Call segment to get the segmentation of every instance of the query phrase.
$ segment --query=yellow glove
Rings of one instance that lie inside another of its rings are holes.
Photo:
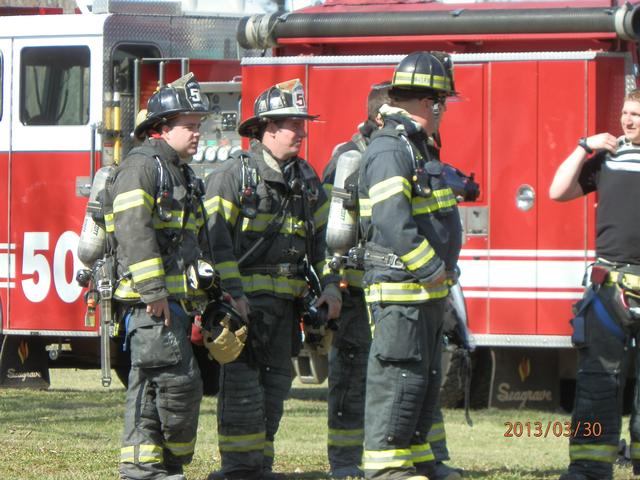
[[[248,330],[246,325],[244,325],[233,332],[229,329],[231,317],[228,312],[219,323],[222,328],[221,333],[215,338],[213,338],[213,333],[205,329],[202,329],[204,345],[207,349],[212,357],[222,365],[233,361],[238,358],[244,347],[247,338]]]

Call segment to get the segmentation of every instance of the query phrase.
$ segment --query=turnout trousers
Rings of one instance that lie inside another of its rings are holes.
[[[251,352],[244,351],[237,360],[222,366],[221,371],[217,413],[219,450],[221,461],[221,471],[226,478],[250,480],[272,470],[274,458],[274,440],[283,412],[284,401],[288,394],[292,384],[291,355],[295,331],[299,332],[296,309],[293,300],[263,294],[249,296],[251,311],[261,312],[261,317],[251,320]]]
[[[613,474],[613,464],[616,460],[620,436],[624,389],[628,370],[633,361],[636,366],[635,388],[630,423],[631,445],[631,455],[635,471],[640,465],[640,420],[638,416],[640,401],[639,389],[640,383],[638,368],[638,332],[636,327],[631,331],[623,328],[619,312],[614,306],[619,290],[613,285],[602,285],[597,294],[619,333],[624,331],[624,338],[615,335],[612,329],[597,311],[593,302],[588,306],[584,315],[584,343],[578,344],[578,367],[576,377],[575,403],[573,412],[569,451],[570,461],[569,472],[581,474],[594,479],[611,479]]]
[[[337,330],[334,334],[329,354],[328,395],[328,457],[332,473],[337,476],[355,471],[361,465],[364,439],[364,414],[366,369],[371,340],[371,332],[364,297],[364,293],[361,289],[351,288],[348,294],[344,294],[342,308]]]
[[[428,433],[427,439],[432,451],[435,461],[442,462],[450,459],[446,441],[446,433],[442,411],[438,402],[433,414],[433,422]]]
[[[171,322],[169,327],[164,326],[164,320],[147,314],[144,306],[134,307],[127,314],[127,332],[131,355],[131,368],[128,380],[120,463],[120,473],[123,479],[138,480],[161,480],[182,472],[182,466],[191,461],[195,446],[200,403],[202,396],[202,381],[189,337],[191,330],[191,319],[176,302],[170,302]]]
[[[416,475],[416,468],[435,460],[426,437],[432,425],[440,388],[442,338],[444,299],[437,299],[418,304],[371,304],[371,312],[375,327],[369,359],[366,388],[365,419],[364,469],[366,478],[391,480],[407,478]]]

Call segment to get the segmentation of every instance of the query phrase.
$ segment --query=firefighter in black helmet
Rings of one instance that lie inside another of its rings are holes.
[[[125,479],[161,478],[168,480],[184,480],[183,465],[191,461],[194,451],[202,388],[202,381],[189,338],[191,330],[191,310],[184,307],[205,302],[204,293],[190,286],[186,273],[187,267],[198,261],[200,256],[198,233],[204,223],[203,214],[196,198],[200,194],[194,186],[195,176],[187,164],[197,149],[201,118],[209,113],[206,101],[201,97],[198,83],[191,73],[158,90],[149,100],[146,114],[133,133],[144,141],[133,149],[107,179],[105,207],[109,241],[115,253],[117,286],[113,295],[124,318],[131,357],[120,462],[120,476]]]
[[[453,68],[451,57],[440,52],[415,52],[408,55],[399,63],[394,72],[391,86],[397,90],[420,90],[424,91],[429,90],[439,95],[450,96],[455,95]]]
[[[305,122],[316,117],[308,113],[302,84],[296,79],[269,87],[254,102],[254,115],[240,123],[239,133],[250,139],[250,150],[237,152],[206,179],[206,206],[209,233],[214,245],[214,256],[221,274],[223,287],[233,296],[241,313],[249,319],[250,341],[238,359],[222,366],[218,399],[218,443],[221,461],[221,469],[210,474],[209,479],[273,479],[280,475],[273,472],[274,440],[283,412],[283,406],[292,382],[291,358],[300,347],[300,313],[296,305],[306,291],[305,264],[311,264],[320,275],[326,264],[325,232],[328,209],[327,198],[312,167],[298,156],[302,140],[306,137]],[[328,305],[328,318],[338,318],[342,296],[336,283],[328,276],[320,278],[325,287],[315,306]]]
[[[455,94],[451,61],[448,55],[416,51],[404,58],[395,69],[389,94],[392,103],[381,110],[385,126],[376,133],[365,152],[360,171],[359,190],[361,223],[366,234],[364,287],[366,299],[375,327],[367,369],[365,420],[365,439],[363,463],[366,478],[405,479],[422,480],[446,477],[435,471],[436,463],[427,438],[433,423],[440,385],[440,367],[444,306],[456,265],[461,243],[461,228],[455,197],[443,177],[443,168],[432,140],[438,126],[438,116],[448,97]],[[459,473],[447,472],[450,478],[459,478]]]

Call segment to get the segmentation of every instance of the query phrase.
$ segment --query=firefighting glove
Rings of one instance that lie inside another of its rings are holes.
[[[231,316],[228,312],[219,322],[219,328],[216,328],[211,331],[204,328],[202,329],[204,345],[215,360],[222,365],[233,361],[238,358],[244,347],[246,342],[248,332],[247,325],[243,325],[236,330],[232,330],[231,320]]]

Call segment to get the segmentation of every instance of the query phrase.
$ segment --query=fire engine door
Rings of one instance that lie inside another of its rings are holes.
[[[0,193],[1,197],[0,204],[0,333],[3,329],[4,319],[8,318],[8,291],[14,280],[12,269],[15,264],[12,260],[12,246],[9,241],[8,221],[9,177],[10,138],[11,85],[11,40],[5,39],[0,39]]]
[[[587,132],[587,64],[585,60],[534,59],[509,62],[491,62],[487,68],[488,108],[488,158],[489,238],[487,259],[489,296],[486,331],[493,334],[538,335],[567,335],[571,303],[581,296],[580,286],[586,253],[586,212],[584,202],[576,201],[569,215],[558,216],[559,204],[549,199],[548,190],[556,168],[575,147],[575,140]]]
[[[9,317],[5,328],[19,332],[36,331],[57,333],[76,331],[90,333],[78,314],[81,291],[75,280],[75,273],[81,266],[77,256],[78,231],[83,218],[87,198],[76,195],[76,177],[88,176],[91,145],[91,124],[101,121],[102,69],[102,42],[100,37],[68,35],[64,37],[22,38],[14,40],[12,65],[14,90],[11,112],[11,140],[9,212],[9,243],[15,246],[15,280],[9,288]]]

